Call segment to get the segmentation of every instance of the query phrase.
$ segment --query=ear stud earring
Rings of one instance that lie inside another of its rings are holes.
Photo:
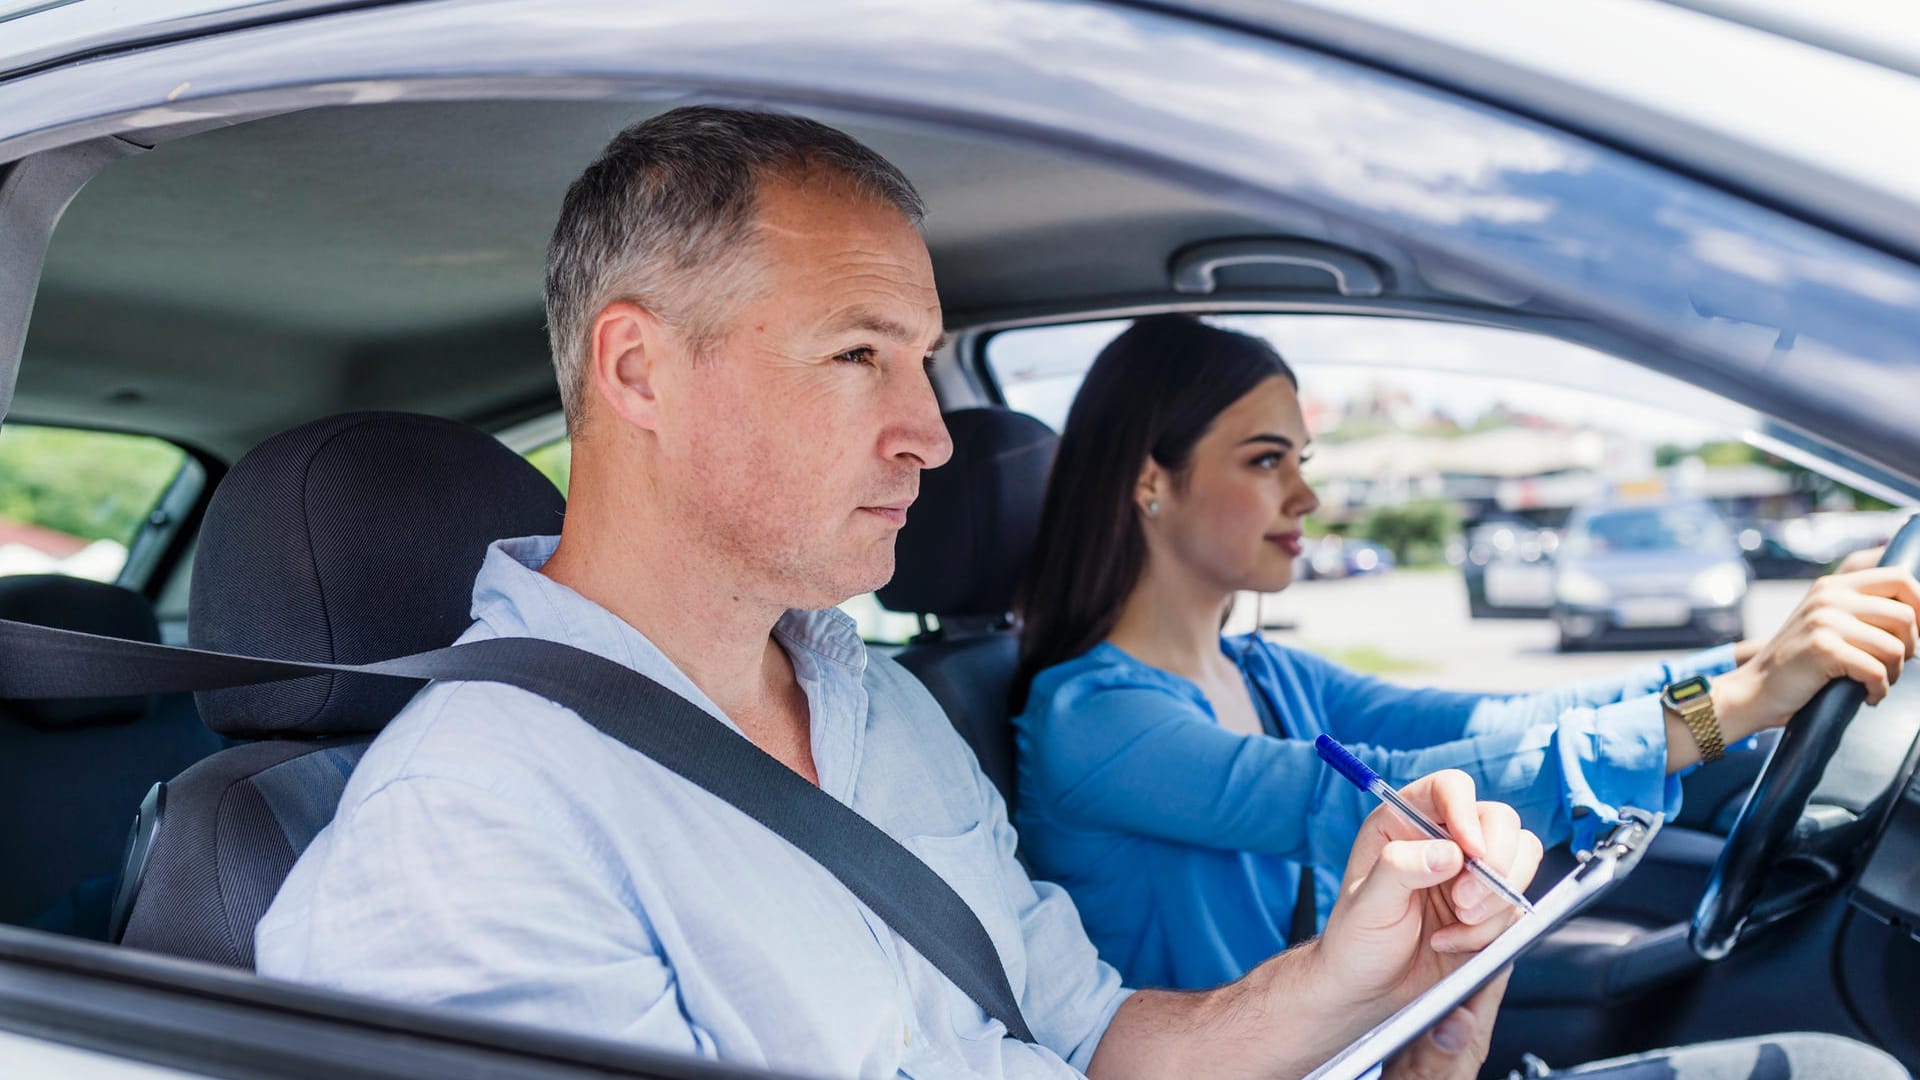
[[[1156,515],[1160,506],[1158,499],[1150,499],[1146,504],[1146,512],[1150,515]]]

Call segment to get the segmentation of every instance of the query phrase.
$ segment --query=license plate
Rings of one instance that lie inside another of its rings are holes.
[[[1647,598],[1622,601],[1615,606],[1614,622],[1621,627],[1671,627],[1683,625],[1691,620],[1691,607],[1686,601],[1662,598]]]

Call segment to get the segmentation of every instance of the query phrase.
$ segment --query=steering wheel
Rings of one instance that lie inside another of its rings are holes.
[[[1849,726],[1863,706],[1866,688],[1851,679],[1836,678],[1819,691],[1791,718],[1727,838],[1694,915],[1689,941],[1694,952],[1706,960],[1717,960],[1728,954],[1745,931],[1776,920],[1808,903],[1834,883],[1837,873],[1815,874],[1768,887],[1777,867],[1804,851],[1824,830],[1818,813],[1808,817],[1810,801]],[[1901,567],[1920,575],[1920,515],[1909,519],[1889,543],[1879,565]],[[1816,858],[1811,863],[1832,866]]]

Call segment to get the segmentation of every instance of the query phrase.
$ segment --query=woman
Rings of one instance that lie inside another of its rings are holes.
[[[1822,580],[1774,640],[1712,649],[1612,681],[1515,698],[1398,687],[1252,635],[1222,637],[1223,614],[1237,590],[1278,591],[1290,583],[1304,520],[1318,504],[1301,471],[1308,444],[1294,374],[1266,342],[1176,315],[1140,320],[1102,351],[1074,401],[1056,459],[1035,550],[1017,602],[1024,621],[1016,692],[1021,846],[1039,876],[1059,882],[1074,896],[1096,947],[1134,985],[1204,988],[1230,980],[1314,930],[1333,902],[1340,867],[1373,800],[1322,767],[1310,742],[1323,732],[1340,740],[1397,786],[1444,767],[1467,771],[1487,798],[1510,803],[1544,843],[1590,844],[1622,805],[1676,812],[1680,795],[1675,773],[1701,760],[1696,737],[1657,695],[1691,674],[1707,675],[1725,744],[1781,723],[1831,677],[1845,673],[1867,684],[1874,703],[1914,649],[1917,590],[1905,572],[1871,569]]]

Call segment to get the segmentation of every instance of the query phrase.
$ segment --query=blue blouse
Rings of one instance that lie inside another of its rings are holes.
[[[1256,700],[1278,721],[1283,737],[1245,735],[1222,728],[1198,686],[1104,643],[1035,677],[1024,712],[1015,719],[1020,764],[1017,815],[1022,848],[1037,876],[1059,883],[1072,895],[1094,944],[1131,986],[1204,988],[1230,981],[1285,947],[1303,864],[1313,868],[1319,919],[1330,910],[1358,827],[1377,802],[1321,765],[1311,741],[1323,732],[1341,741],[1396,787],[1445,767],[1469,772],[1483,797],[1509,802],[1544,843],[1589,846],[1623,805],[1678,812],[1681,785],[1665,772],[1665,722],[1657,691],[1688,674],[1718,675],[1734,667],[1730,644],[1613,680],[1527,695],[1503,696],[1407,688],[1347,670],[1327,660],[1250,636],[1221,639],[1223,652],[1240,664]]]

